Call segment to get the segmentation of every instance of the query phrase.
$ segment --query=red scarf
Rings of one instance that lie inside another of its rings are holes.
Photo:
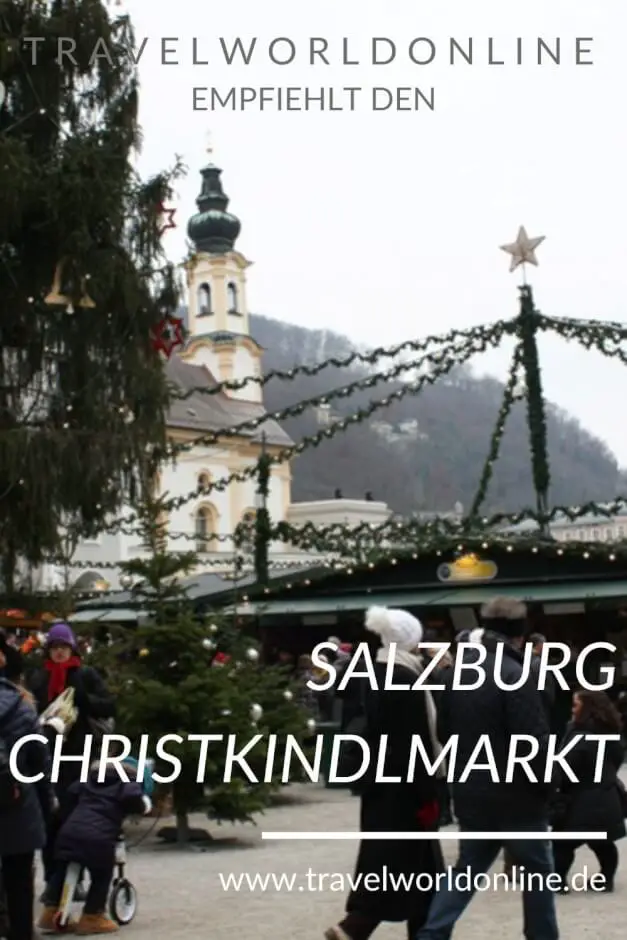
[[[65,691],[67,684],[67,675],[69,670],[80,666],[81,662],[79,657],[75,655],[65,661],[60,663],[56,663],[49,659],[45,663],[45,667],[49,674],[48,695],[49,704]]]

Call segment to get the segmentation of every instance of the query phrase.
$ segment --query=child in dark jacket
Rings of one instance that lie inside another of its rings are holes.
[[[47,890],[47,903],[39,923],[40,930],[53,930],[69,862],[74,862],[86,868],[90,875],[90,885],[83,911],[75,932],[80,935],[104,934],[116,931],[118,926],[105,915],[109,889],[114,871],[116,842],[121,831],[124,818],[129,815],[142,815],[150,812],[151,804],[140,783],[133,781],[133,771],[128,767],[127,772],[130,782],[122,781],[115,767],[107,766],[99,783],[100,766],[97,762],[91,768],[87,783],[73,783],[68,791],[68,797],[75,805],[61,827],[55,843],[55,868]]]

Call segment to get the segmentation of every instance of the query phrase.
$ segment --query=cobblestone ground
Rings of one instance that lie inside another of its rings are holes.
[[[276,891],[224,890],[219,876],[257,873],[282,873],[302,875],[309,869],[322,873],[352,873],[356,842],[261,842],[261,829],[312,831],[357,829],[358,802],[343,792],[312,787],[290,787],[283,803],[269,810],[257,826],[217,827],[213,846],[206,852],[178,849],[159,843],[146,821],[130,827],[128,873],[138,890],[140,906],[135,920],[121,932],[129,940],[159,940],[166,937],[251,940],[321,940],[323,929],[337,921],[343,912],[344,891]],[[584,940],[589,937],[612,940],[625,937],[627,916],[627,873],[625,869],[613,895],[573,894],[557,899],[561,935],[564,940]],[[455,940],[506,940],[522,937],[520,895],[501,890],[478,895],[455,932]],[[383,925],[375,935],[382,940],[406,939],[402,925]],[[595,860],[587,850],[580,850],[575,867],[578,872],[586,865],[595,872]],[[456,842],[444,843],[448,863],[454,861]],[[207,822],[200,817],[193,821],[202,826]],[[623,848],[623,859],[627,859],[627,849]]]

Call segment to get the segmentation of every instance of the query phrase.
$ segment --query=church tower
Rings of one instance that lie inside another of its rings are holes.
[[[195,250],[185,265],[188,291],[188,343],[182,358],[196,365],[205,365],[218,381],[235,381],[261,374],[262,349],[251,336],[247,298],[246,270],[252,264],[234,247],[242,227],[239,219],[228,211],[229,200],[223,189],[220,168],[210,161],[201,171],[202,185],[197,201],[198,212],[188,222],[188,234]],[[262,388],[256,383],[248,383],[244,388],[226,392],[231,398],[262,403]]]

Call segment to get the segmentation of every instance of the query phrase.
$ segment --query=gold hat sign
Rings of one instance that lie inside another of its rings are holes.
[[[74,308],[70,285],[63,283],[67,267],[67,259],[63,259],[57,264],[54,275],[53,282],[51,289],[43,301],[48,305],[54,305],[65,306],[67,314],[74,314]],[[95,308],[96,304],[89,295],[87,291],[87,282],[89,275],[81,277],[81,289],[82,293],[77,305],[81,308]],[[70,293],[67,292],[69,288]]]
[[[437,576],[440,581],[448,583],[458,583],[484,581],[491,581],[498,575],[497,565],[492,561],[481,559],[473,553],[469,553],[460,557],[454,561],[441,564],[437,570]]]

